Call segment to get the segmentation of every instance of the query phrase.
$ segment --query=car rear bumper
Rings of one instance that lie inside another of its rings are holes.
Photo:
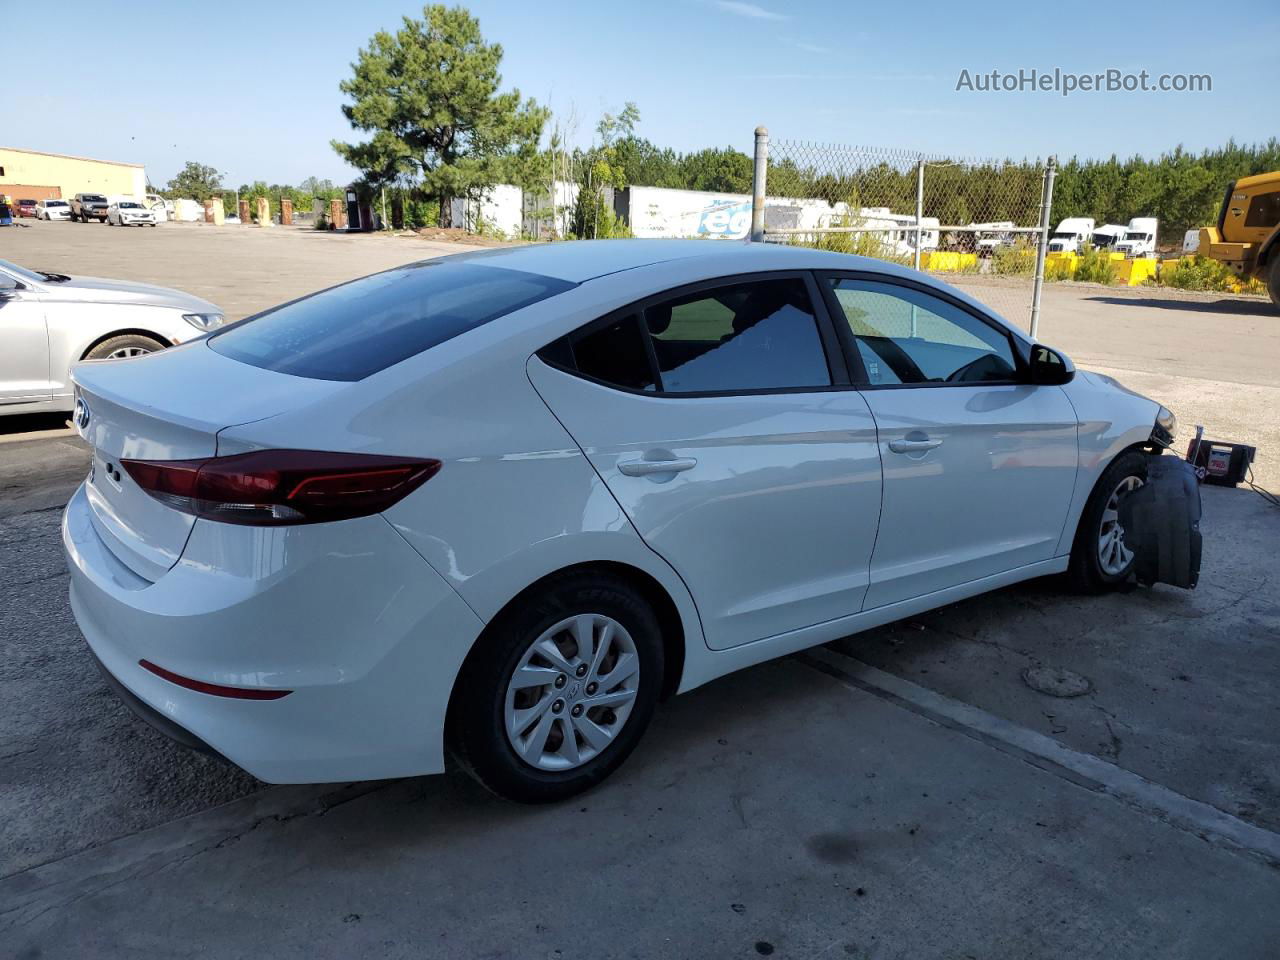
[[[483,625],[461,599],[381,517],[292,528],[247,528],[198,520],[181,559],[153,583],[137,576],[115,558],[97,533],[83,486],[65,509],[62,531],[71,577],[71,608],[94,656],[121,688],[136,712],[177,740],[215,752],[264,781],[275,783],[328,782],[416,775],[443,771],[443,732],[447,706],[456,672]],[[250,690],[290,690],[274,701],[235,699],[185,688],[142,667],[143,659],[191,680]]]

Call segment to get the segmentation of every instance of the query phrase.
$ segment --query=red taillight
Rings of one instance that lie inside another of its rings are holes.
[[[434,475],[442,467],[439,460],[298,450],[270,450],[199,460],[152,461],[123,459],[119,462],[142,489],[173,508],[205,519],[248,525],[287,525],[342,520],[383,512]]]
[[[197,680],[174,673],[143,658],[139,664],[152,673],[176,685],[198,692],[235,699],[256,700],[273,700],[280,699],[290,694],[292,690],[234,687]]]

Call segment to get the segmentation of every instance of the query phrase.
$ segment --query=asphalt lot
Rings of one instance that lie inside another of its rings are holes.
[[[0,445],[0,858],[0,954],[24,957],[164,956],[857,957],[1273,957],[1280,933],[1280,621],[1280,511],[1246,490],[1205,490],[1205,575],[1194,593],[1160,587],[1097,598],[1077,598],[1054,579],[1020,585],[733,676],[665,704],[637,754],[608,785],[572,803],[534,810],[496,802],[460,774],[376,784],[269,789],[244,774],[175,747],[133,719],[97,676],[68,611],[57,512],[84,470],[77,440],[10,430]],[[237,238],[191,228],[107,232],[94,225],[45,225],[17,234],[33,256],[6,249],[5,258],[58,271],[112,274],[187,287],[241,313],[280,298],[436,251],[416,241],[243,230],[223,266],[212,252]],[[1115,336],[1097,356],[1151,377],[1180,377],[1179,368],[1139,350],[1155,325],[1189,350],[1205,312],[1167,306],[1095,304],[1096,288],[1048,288],[1045,340],[1073,354],[1066,319],[1118,307]],[[1275,325],[1229,307],[1221,344],[1242,354],[1225,360],[1213,345],[1212,383],[1263,387]],[[1090,692],[1067,700],[1032,689],[1023,677],[1031,667],[1083,675]],[[223,272],[224,296],[181,279],[213,266]],[[1249,324],[1263,330],[1250,354]]]

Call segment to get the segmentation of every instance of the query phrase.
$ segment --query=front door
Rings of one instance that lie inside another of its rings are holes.
[[[32,403],[51,399],[52,391],[49,375],[49,344],[43,305],[32,291],[19,285],[6,274],[0,272],[0,405]]]
[[[864,394],[876,421],[884,470],[883,510],[870,572],[866,609],[906,600],[1054,557],[1075,485],[1078,453],[1076,414],[1061,387],[1029,385],[1008,331],[971,309],[910,286],[853,278],[829,278],[825,281],[845,319],[865,383]]]
[[[856,613],[862,608],[880,508],[881,470],[874,423],[861,393],[834,381],[828,355],[839,353],[830,328],[814,308],[812,278],[794,275],[706,286],[586,326],[573,337],[558,361],[530,360],[530,376],[536,389],[582,448],[643,539],[681,575],[695,599],[709,645],[719,650]]]

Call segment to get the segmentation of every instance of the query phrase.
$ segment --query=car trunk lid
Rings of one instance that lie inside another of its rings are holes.
[[[95,529],[113,555],[135,573],[152,582],[177,563],[196,518],[162,503],[139,486],[120,462],[124,460],[190,460],[216,456],[219,430],[293,410],[341,388],[342,384],[298,378],[242,364],[211,351],[202,340],[141,358],[80,363],[72,371],[77,390],[74,416],[77,429],[92,450],[86,493]]]

